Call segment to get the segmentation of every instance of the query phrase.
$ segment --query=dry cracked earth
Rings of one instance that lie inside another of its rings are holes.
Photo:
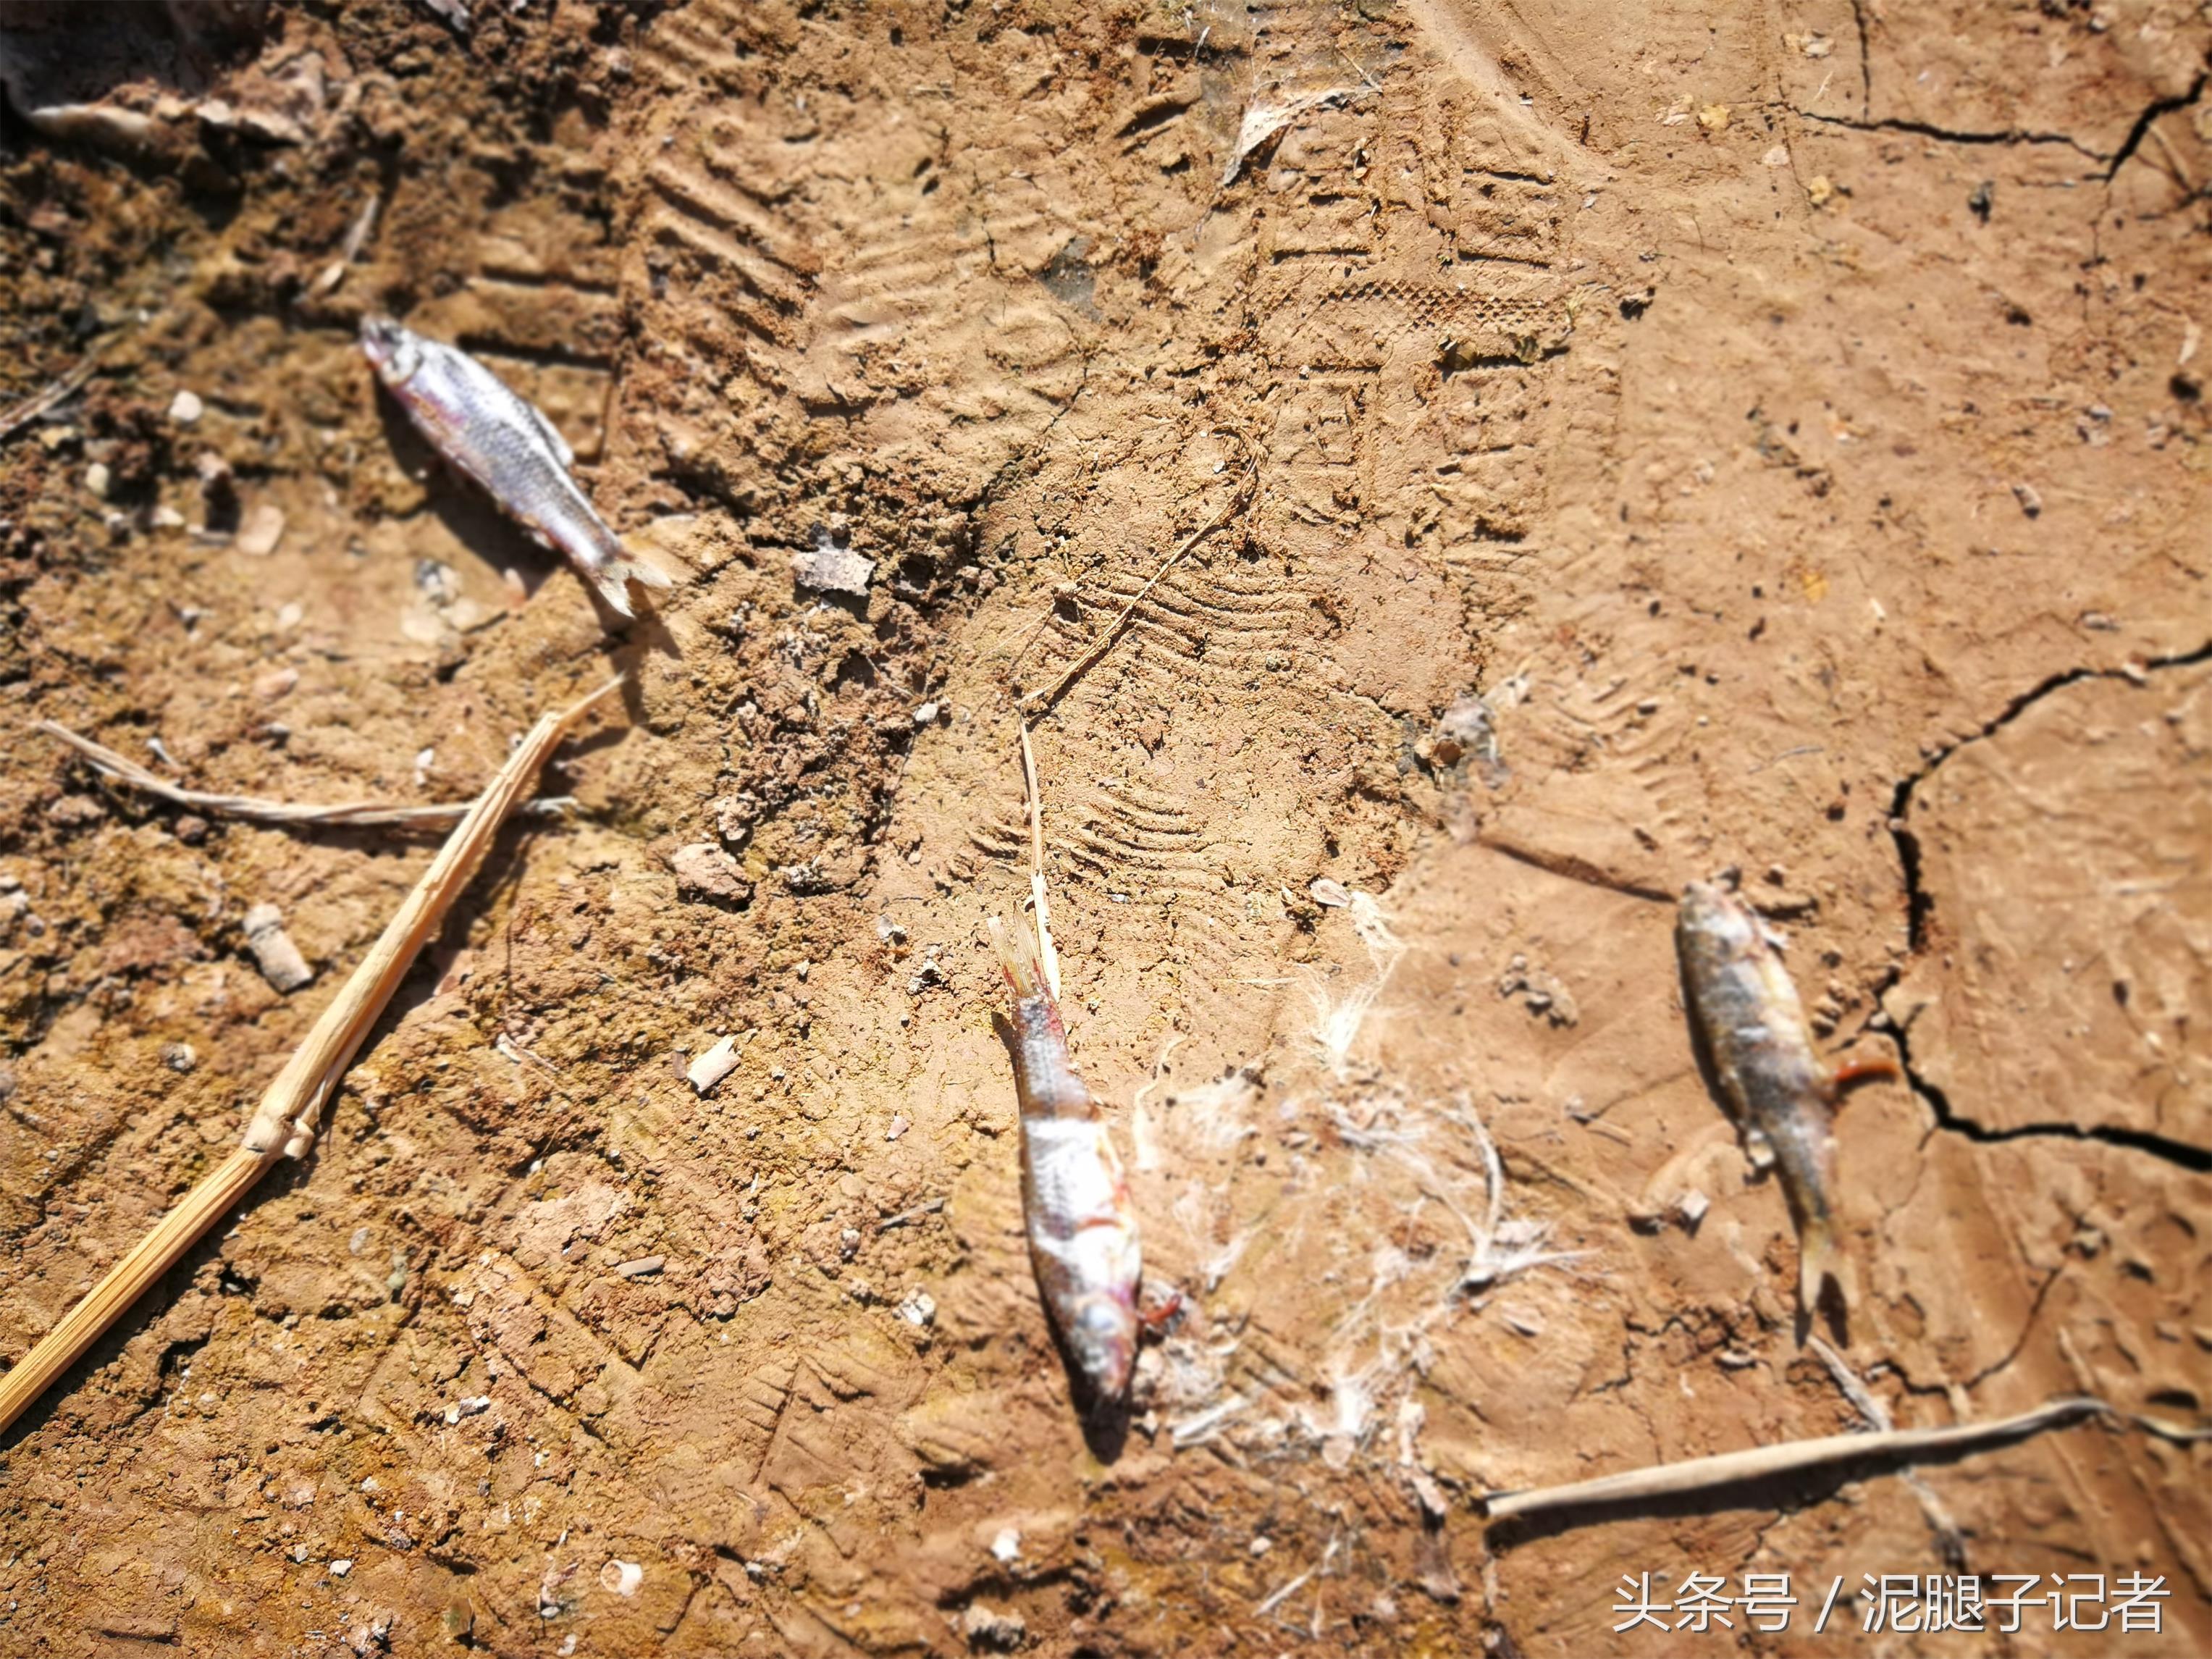
[[[1860,1471],[1559,1526],[1486,1524],[1480,1495],[1863,1425],[1865,1410],[1793,1328],[1794,1234],[1692,1066],[1668,937],[1679,884],[1728,867],[1779,924],[1825,1052],[1900,1066],[1844,1109],[1838,1203],[1863,1292],[1830,1352],[1900,1427],[1990,1419],[2075,1392],[2185,1426],[2212,1404],[2212,540],[2211,20],[2175,0],[1623,5],[1613,0],[586,3],[586,0],[65,5],[0,4],[0,401],[93,370],[1,447],[0,1356],[14,1361],[232,1144],[258,1094],[429,860],[434,836],[254,826],[114,787],[29,725],[57,720],[194,787],[307,801],[465,799],[533,718],[622,670],[631,685],[551,769],[568,814],[512,828],[351,1072],[311,1159],[280,1169],[0,1442],[0,1650],[35,1655],[1462,1654],[2202,1653],[2212,1641],[2211,1454],[2110,1419],[1895,1476]],[[1085,1436],[1028,1271],[1000,989],[981,925],[1030,891],[1018,706],[1032,710],[1047,872],[1073,1046],[1127,1160],[1151,1282],[1184,1311],[1141,1364],[1124,1438]],[[374,309],[473,351],[550,412],[610,520],[682,580],[646,621],[609,635],[579,583],[444,469],[373,386],[354,330]],[[2159,1632],[1869,1633],[1862,1574],[2157,1575]],[[1804,1603],[1790,1631],[1616,1632],[1624,1574],[1674,1595],[1692,1574],[1790,1573]],[[313,980],[272,988],[243,927],[276,904]],[[870,562],[862,594],[799,580],[825,547]],[[738,1064],[703,1095],[685,1068],[726,1036]]]

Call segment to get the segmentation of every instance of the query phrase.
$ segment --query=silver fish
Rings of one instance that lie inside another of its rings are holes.
[[[362,348],[383,383],[441,455],[478,483],[540,544],[562,552],[616,614],[628,620],[634,615],[627,587],[632,581],[659,589],[673,586],[671,577],[629,553],[618,535],[605,523],[569,473],[574,457],[568,444],[544,414],[464,351],[419,336],[386,316],[369,315],[361,324]]]
[[[1117,1403],[1128,1389],[1141,1326],[1152,1322],[1137,1310],[1141,1265],[1136,1218],[1121,1166],[1098,1108],[1073,1066],[1060,1011],[1027,938],[1018,945],[996,916],[987,919],[990,938],[1012,996],[1015,1075],[1019,1105],[1025,1218],[1033,1267],[1051,1318],[1097,1406]]]
[[[1776,939],[1748,902],[1716,886],[1693,881],[1685,889],[1677,915],[1676,946],[1694,1048],[1704,1072],[1734,1120],[1755,1165],[1774,1164],[1801,1243],[1799,1303],[1803,1317],[1811,1319],[1824,1279],[1832,1279],[1846,1306],[1856,1299],[1856,1285],[1838,1238],[1830,1193],[1835,1183],[1836,1142],[1832,1124],[1844,1085],[1864,1077],[1893,1075],[1893,1067],[1879,1061],[1833,1068],[1816,1057],[1797,991],[1781,960]]]

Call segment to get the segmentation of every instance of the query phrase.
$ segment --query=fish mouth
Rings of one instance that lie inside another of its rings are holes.
[[[415,350],[407,331],[389,316],[372,313],[363,317],[360,325],[360,340],[365,356],[388,384],[398,386],[411,377],[419,363],[419,354]]]
[[[1136,1323],[1133,1310],[1115,1297],[1097,1295],[1085,1300],[1065,1337],[1087,1380],[1102,1401],[1119,1401],[1128,1390],[1135,1356]]]

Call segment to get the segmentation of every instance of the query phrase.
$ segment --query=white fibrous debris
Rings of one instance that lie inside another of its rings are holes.
[[[1218,185],[1224,190],[1233,185],[1249,155],[1300,116],[1315,108],[1352,94],[1353,88],[1339,86],[1291,98],[1279,104],[1254,103],[1246,109],[1231,155]]]

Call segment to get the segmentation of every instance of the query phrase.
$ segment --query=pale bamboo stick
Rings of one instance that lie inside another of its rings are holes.
[[[2099,1415],[2115,1415],[2111,1407],[2094,1398],[2069,1396],[2008,1419],[1940,1428],[1853,1433],[1789,1442],[1652,1467],[1556,1486],[1486,1493],[1480,1500],[1487,1517],[1494,1521],[1531,1513],[1609,1505],[1695,1493],[1754,1480],[1872,1459],[1911,1459],[2021,1438]]]
[[[477,870],[500,826],[530,787],[570,724],[623,684],[619,678],[568,709],[542,717],[472,805],[374,945],[328,1005],[263,1097],[239,1147],[204,1179],[0,1380],[0,1431],[4,1431],[282,1158],[302,1158],[313,1146],[323,1107],[366,1036],[451,905]]]

